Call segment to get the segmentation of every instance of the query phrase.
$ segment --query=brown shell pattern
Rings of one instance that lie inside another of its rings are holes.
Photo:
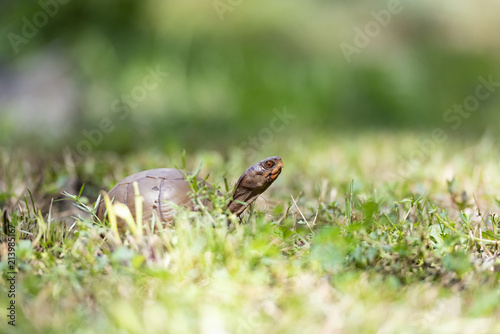
[[[154,215],[156,221],[167,222],[171,222],[175,214],[175,210],[167,202],[172,202],[179,206],[187,207],[194,210],[196,208],[189,195],[191,191],[190,187],[184,176],[183,172],[177,169],[165,168],[144,171],[128,176],[116,184],[108,193],[109,197],[116,202],[120,202],[128,206],[134,218],[136,217],[134,181],[138,183],[139,192],[143,198],[143,222],[149,222]],[[97,215],[99,219],[103,220],[106,209],[104,202],[101,201],[97,209]],[[119,225],[124,223],[120,218],[118,222]],[[211,185],[205,182],[207,186]]]

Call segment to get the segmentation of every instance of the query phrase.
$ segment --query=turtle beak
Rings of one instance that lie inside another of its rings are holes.
[[[280,175],[281,171],[284,167],[284,165],[281,159],[279,159],[281,158],[277,159],[276,165],[272,171],[270,176],[273,181]]]
[[[284,168],[284,165],[281,159],[282,158],[278,159],[277,164],[278,165],[275,167],[279,167],[280,170]]]

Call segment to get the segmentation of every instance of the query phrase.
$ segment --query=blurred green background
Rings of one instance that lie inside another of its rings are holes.
[[[485,99],[473,101],[480,77],[500,81],[498,2],[416,1],[262,1],[97,1],[43,0],[39,2],[4,1],[0,4],[1,34],[4,40],[0,45],[0,138],[2,145],[14,147],[22,143],[59,149],[67,147],[76,152],[114,151],[124,153],[146,148],[167,151],[171,148],[211,149],[224,151],[230,147],[259,147],[272,140],[285,143],[288,138],[308,138],[319,135],[331,139],[348,134],[371,131],[428,133],[437,127],[458,138],[476,138],[488,131],[495,134],[500,115],[500,96],[497,85]],[[461,114],[447,110],[465,101],[472,103],[471,112]],[[275,120],[276,115],[285,113],[292,116]],[[257,145],[247,143],[256,137]]]

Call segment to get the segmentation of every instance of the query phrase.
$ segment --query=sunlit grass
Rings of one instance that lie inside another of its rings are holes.
[[[241,223],[227,224],[223,198],[201,212],[180,212],[174,226],[159,226],[155,229],[143,221],[141,232],[137,231],[139,224],[116,237],[112,227],[98,222],[90,215],[100,187],[107,188],[128,174],[164,161],[193,170],[204,160],[200,175],[210,174],[209,181],[226,194],[224,177],[234,182],[250,162],[233,152],[227,162],[218,152],[195,152],[183,164],[180,152],[169,159],[142,153],[125,157],[119,164],[112,156],[101,155],[90,158],[74,171],[77,178],[87,183],[82,194],[77,188],[68,202],[56,202],[50,207],[51,192],[65,175],[64,166],[44,166],[44,177],[38,186],[17,177],[7,165],[0,166],[6,178],[0,192],[2,202],[9,210],[11,222],[17,226],[17,247],[16,328],[8,326],[4,315],[0,324],[0,332],[177,333],[402,333],[455,332],[493,333],[499,331],[500,301],[498,248],[499,242],[498,152],[487,137],[470,147],[450,141],[421,157],[405,175],[399,173],[401,163],[418,148],[421,137],[372,135],[358,138],[317,139],[312,146],[294,142],[292,151],[271,145],[265,150],[274,150],[283,157],[285,168],[281,176],[243,218]],[[33,194],[23,193],[19,202],[13,185],[24,184],[30,187]],[[3,276],[0,294],[1,305],[8,305]],[[2,245],[0,266],[5,270],[5,249]],[[37,161],[28,159],[23,162],[32,171]],[[74,203],[80,209],[70,210],[63,203]],[[28,174],[27,180],[37,179],[35,175]]]

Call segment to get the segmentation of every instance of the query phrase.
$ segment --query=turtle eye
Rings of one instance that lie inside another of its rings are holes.
[[[274,166],[274,162],[272,161],[267,161],[266,163],[265,161],[265,166],[268,168],[272,168]]]

